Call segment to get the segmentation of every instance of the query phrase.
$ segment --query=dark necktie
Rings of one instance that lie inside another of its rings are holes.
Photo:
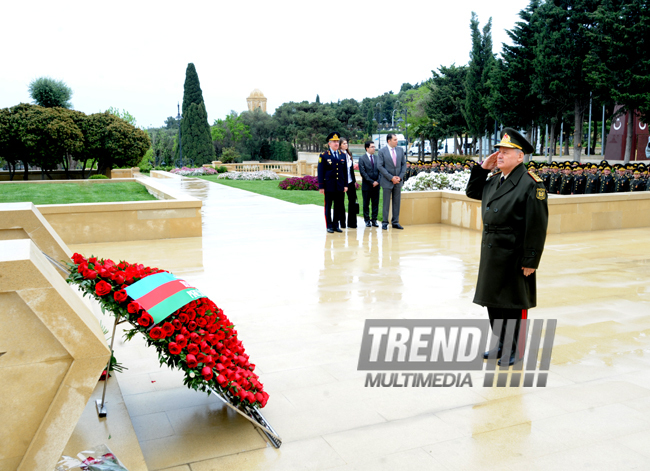
[[[370,155],[371,164],[374,170],[374,160],[372,155]]]
[[[500,176],[500,180],[499,187],[502,185],[505,179],[505,178],[503,175],[501,178]]]

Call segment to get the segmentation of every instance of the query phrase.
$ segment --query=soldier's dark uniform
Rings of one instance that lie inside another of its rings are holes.
[[[585,194],[595,194],[599,193],[600,185],[600,177],[596,174],[588,173],[586,179]]]
[[[564,195],[570,195],[573,187],[573,177],[570,173],[562,175],[559,190],[559,194]],[[564,169],[569,168],[570,170],[570,167],[567,167]]]
[[[342,232],[339,226],[340,221],[345,221],[345,207],[344,203],[345,189],[347,186],[347,164],[346,159],[340,150],[335,152],[329,149],[319,156],[318,171],[319,189],[323,189],[325,198],[324,207],[326,226],[328,232]],[[328,142],[331,140],[339,140],[338,133],[332,133],[327,138]],[[333,217],[332,215],[332,205],[334,212]]]
[[[617,175],[615,178],[615,185],[614,192],[629,192],[630,190],[630,182],[626,174],[622,175]]]
[[[611,174],[607,175],[604,173],[599,177],[600,182],[599,193],[613,193],[615,184],[614,178]]]
[[[498,172],[487,179],[490,172],[477,165],[472,168],[466,191],[468,197],[482,201],[481,211],[483,222],[483,233],[477,286],[473,302],[487,307],[493,329],[495,319],[516,319],[515,338],[517,345],[510,353],[509,364],[514,363],[523,353],[523,339],[519,339],[518,326],[520,320],[527,318],[527,310],[536,306],[536,278],[534,273],[524,277],[522,267],[537,269],[544,247],[548,221],[547,192],[540,177],[527,171],[520,162],[501,183],[502,173]],[[496,147],[513,147],[532,154],[533,148],[519,133],[510,128],[504,128],[501,141]],[[495,332],[501,345],[504,339],[506,322],[500,332]]]
[[[555,173],[552,173],[550,178],[549,193],[554,194],[558,194],[558,193],[560,189],[562,178],[562,174],[559,172]],[[556,167],[551,167],[554,168],[558,168]]]
[[[640,172],[636,170],[634,174],[635,178],[630,182],[630,189],[632,192],[641,191],[645,191],[647,186],[647,184],[644,180],[640,178]]]
[[[586,182],[587,180],[584,174],[579,174],[574,176],[573,186],[572,191],[573,194],[584,194],[586,189]]]

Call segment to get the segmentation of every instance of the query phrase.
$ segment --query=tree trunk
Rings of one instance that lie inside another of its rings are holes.
[[[458,133],[454,132],[454,154],[458,154],[459,147],[458,138]]]
[[[551,122],[549,128],[549,139],[548,146],[549,148],[548,163],[551,163],[554,155],[555,153],[556,145],[556,141],[555,143],[556,137],[555,129],[556,123]]]
[[[24,169],[23,180],[27,181],[29,178],[29,171],[28,162],[24,160],[22,161],[23,163]]]
[[[583,124],[584,120],[584,107],[580,101],[576,99],[574,105],[574,156],[573,161],[580,162],[582,150]]]
[[[625,146],[624,163],[626,164],[630,162],[631,158],[632,145],[634,128],[633,124],[634,122],[634,113],[628,110],[627,114],[628,118],[627,129],[627,134]]]
[[[598,130],[598,124],[597,126],[598,121],[594,119],[593,124],[593,133],[591,137],[592,137],[591,151],[591,155],[595,155],[595,151],[597,140],[597,136],[599,135]]]

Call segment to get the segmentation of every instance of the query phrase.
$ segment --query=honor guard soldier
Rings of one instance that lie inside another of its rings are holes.
[[[560,187],[562,178],[562,174],[559,172],[559,168],[558,164],[554,163],[551,166],[551,171],[552,173],[550,178],[549,193],[554,194],[559,194]]]
[[[342,232],[339,225],[341,221],[345,221],[345,215],[344,196],[347,189],[347,164],[346,157],[338,150],[340,139],[338,133],[332,132],[327,137],[329,149],[319,156],[318,167],[319,192],[325,196],[324,208],[327,233]],[[332,205],[334,214],[332,218]]]
[[[636,169],[638,170],[635,170],[633,175],[633,179],[630,183],[630,188],[632,192],[641,191],[645,191],[647,186],[646,182],[642,179],[640,178],[641,174],[640,170]]]
[[[583,174],[583,170],[582,166],[578,165],[575,169],[574,174],[574,179],[573,183],[572,194],[584,194],[586,189],[586,178]]]
[[[626,166],[620,165],[617,170],[618,175],[615,178],[615,188],[614,192],[630,192],[630,184],[629,180],[627,176],[627,171]]]
[[[573,187],[573,183],[574,179],[573,179],[571,166],[567,164],[562,171],[563,173],[560,185],[559,194],[564,195],[570,195],[572,191]]]
[[[597,172],[598,168],[595,164],[591,164],[588,168],[588,173],[586,177],[586,181],[585,194],[595,194],[599,193],[600,185],[600,178]]]
[[[603,172],[600,178],[600,184],[599,193],[613,193],[615,184],[613,176],[611,174],[611,169],[608,164],[603,167]]]
[[[542,168],[542,174],[541,172],[540,176],[548,193],[549,190],[551,174],[550,170],[549,165],[545,163]]]

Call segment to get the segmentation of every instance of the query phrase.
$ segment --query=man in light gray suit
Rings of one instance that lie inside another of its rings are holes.
[[[387,146],[380,150],[377,159],[377,166],[380,176],[380,183],[383,193],[383,215],[382,230],[388,230],[388,222],[389,208],[392,200],[392,216],[391,223],[393,228],[398,229],[404,229],[399,223],[399,217],[401,194],[402,181],[406,170],[406,159],[402,147],[397,147],[398,139],[395,134],[387,134]]]

